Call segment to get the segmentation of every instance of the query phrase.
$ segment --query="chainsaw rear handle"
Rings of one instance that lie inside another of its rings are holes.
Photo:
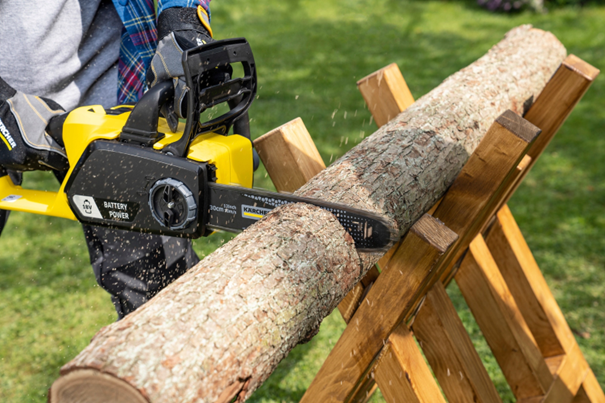
[[[250,46],[245,38],[234,38],[209,43],[184,52],[182,61],[187,87],[191,89],[187,92],[187,121],[182,137],[177,141],[164,148],[164,152],[184,157],[191,141],[200,134],[214,132],[226,135],[233,123],[244,118],[256,94],[256,71],[254,59]],[[217,68],[228,66],[234,63],[241,63],[244,71],[244,76],[213,85],[207,85],[203,81],[206,77],[205,73]],[[224,102],[229,103],[230,111],[218,117],[204,123],[200,122],[200,116],[206,110]]]

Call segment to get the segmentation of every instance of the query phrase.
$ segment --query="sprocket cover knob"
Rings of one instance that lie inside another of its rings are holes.
[[[166,178],[157,181],[151,188],[149,192],[149,203],[151,211],[155,219],[162,225],[172,230],[178,230],[187,227],[191,222],[195,221],[197,214],[197,205],[193,194],[185,184],[175,179],[170,178]]]

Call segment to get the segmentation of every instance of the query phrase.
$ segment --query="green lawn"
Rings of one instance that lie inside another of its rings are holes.
[[[366,1],[270,0],[260,2],[215,0],[213,4],[213,28],[218,38],[246,36],[254,50],[259,76],[259,96],[250,110],[254,138],[298,116],[303,118],[327,165],[376,129],[354,82],[391,62],[398,63],[416,99],[431,90],[446,77],[480,57],[512,27],[526,23],[553,32],[571,52],[601,69],[605,68],[605,7],[555,9],[544,15],[526,13],[514,15],[490,14],[475,6],[475,1],[419,1],[385,0]],[[603,387],[605,378],[605,77],[599,77],[509,204],[572,328],[589,337],[577,339]],[[84,348],[98,329],[116,319],[109,296],[96,285],[79,225],[69,221],[16,213],[12,215],[0,242],[0,402],[45,402],[47,391],[62,365]],[[252,398],[253,402],[298,402],[344,327],[336,311],[324,321],[320,333],[309,343],[296,348]],[[475,323],[454,284],[449,291],[505,401],[514,401]],[[195,241],[196,251],[206,255],[231,236],[216,236]],[[25,179],[32,186],[54,186],[51,176],[34,172]],[[272,188],[263,168],[257,172],[256,186]],[[371,401],[383,402],[379,393]]]

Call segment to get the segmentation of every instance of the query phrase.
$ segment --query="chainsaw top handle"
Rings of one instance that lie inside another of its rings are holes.
[[[251,48],[245,38],[234,38],[209,43],[183,52],[182,62],[186,84],[188,89],[186,97],[186,124],[183,134],[179,140],[164,147],[163,152],[177,156],[185,156],[190,143],[198,135],[209,132],[214,132],[226,135],[233,124],[238,118],[244,118],[256,94],[256,68]],[[133,109],[120,135],[122,141],[135,142],[149,147],[164,136],[157,131],[160,110],[165,104],[174,102],[174,91],[172,81],[168,80],[157,84],[145,93]],[[228,69],[232,63],[242,63],[244,77],[224,79],[217,83],[208,79],[214,69]],[[200,122],[200,115],[208,109],[225,102],[229,104],[230,111],[206,122]]]

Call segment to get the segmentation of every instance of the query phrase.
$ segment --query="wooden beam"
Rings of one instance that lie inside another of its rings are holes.
[[[522,161],[531,143],[540,132],[538,128],[530,124],[513,112],[505,111],[493,124],[477,149],[470,158],[461,174],[450,188],[435,211],[434,215],[460,236],[456,244],[448,253],[440,270],[435,275],[446,279],[453,267],[468,247],[470,243],[489,220],[492,212],[506,194],[512,182],[516,180],[519,165]]]
[[[605,403],[605,395],[595,375],[590,368],[586,377],[577,395],[585,395],[588,400],[592,403]],[[575,400],[574,403],[578,403]]]
[[[385,347],[382,352],[374,370],[376,380],[385,399],[389,403],[445,403],[443,396],[413,337],[412,333],[407,329],[406,325],[402,323],[391,334]]]
[[[498,267],[482,237],[478,235],[472,242],[455,278],[462,293],[513,392],[517,399],[522,399],[546,394],[553,381],[553,377],[519,309],[499,271]]]
[[[555,372],[555,378],[552,384],[543,400],[543,403],[572,403],[587,375],[590,370],[577,343],[569,352],[564,355],[562,360]]]
[[[515,190],[543,152],[572,111],[599,74],[599,70],[574,55],[568,55],[525,115],[525,119],[541,129],[542,133],[527,153],[533,159],[520,179],[510,191],[504,202],[510,199]]]
[[[521,163],[525,166],[517,172],[514,178],[510,178],[505,185],[505,193],[485,212],[488,219],[483,221],[483,228],[487,225],[489,218],[499,210],[510,198],[548,144],[592,83],[599,73],[597,69],[573,55],[569,55],[562,63],[524,117],[529,122],[539,128],[542,132],[534,142],[527,153],[526,160]],[[452,272],[450,267],[441,279],[446,285],[451,279]],[[452,259],[457,262],[459,255]]]
[[[543,149],[586,90],[599,70],[587,68],[585,63],[571,55],[566,60],[555,76],[549,83],[541,96],[532,108],[532,114],[528,115],[541,126],[546,128],[546,134],[541,136],[539,140],[532,147],[532,157],[537,158]],[[508,194],[512,194],[529,168],[535,161],[528,155],[520,163],[514,178],[508,182]],[[574,75],[573,71],[588,80],[588,86],[580,80],[575,85],[569,85],[570,81],[569,77]],[[386,266],[390,257],[385,255],[381,262],[381,267]],[[558,375],[551,389],[556,390],[557,385],[562,381]],[[559,108],[553,113],[543,113],[553,109],[553,107]],[[553,350],[551,355],[556,354],[557,350]],[[554,119],[555,123],[545,121]],[[493,206],[491,210],[495,211],[497,207]],[[372,79],[377,80],[377,74]],[[576,68],[569,68],[574,64]],[[541,119],[535,118],[541,115]],[[568,101],[571,97],[573,102]],[[553,396],[552,392],[547,395]],[[565,112],[564,108],[568,108]]]
[[[500,188],[498,185],[513,173],[538,130],[516,134],[508,130],[506,122],[511,119],[522,119],[511,112],[506,112],[501,120],[505,125],[495,122],[469,160],[435,212],[440,214],[440,221],[451,223],[457,227],[458,233],[465,234]],[[335,347],[322,368],[307,391],[308,401],[342,401],[349,396],[354,396],[363,376],[368,373],[375,357],[382,346],[382,342],[388,334],[381,336],[378,350],[367,347],[368,341],[355,341],[355,345],[362,343],[366,346],[362,353],[351,356],[352,348],[347,346],[340,351]],[[406,310],[396,313],[395,324],[402,313],[407,316],[416,308],[416,304],[438,278],[443,262],[429,273],[425,273],[426,267],[415,268],[410,256],[419,259],[415,254],[422,252],[426,246],[411,237],[395,253],[389,263],[368,295],[368,300],[374,302],[378,294],[385,293],[393,275],[395,280],[407,279],[398,292],[404,295],[411,306],[401,306]],[[356,337],[369,339],[375,337],[371,328]],[[369,324],[376,320],[376,316],[372,312]],[[412,291],[409,287],[413,287],[414,295],[408,297],[407,293]],[[377,286],[382,281],[386,281],[384,288]],[[360,323],[366,323],[360,316]],[[394,281],[393,286],[399,286]],[[408,278],[415,279],[408,282]],[[390,277],[384,276],[390,273]],[[404,247],[407,242],[411,243]]]
[[[481,216],[474,225],[472,231],[473,234],[479,234],[485,231],[495,220],[494,216],[498,208],[503,205],[505,199],[511,190],[521,179],[531,160],[530,156],[524,155],[523,158],[512,173],[504,181],[494,196],[484,208],[480,215]],[[466,250],[460,249],[444,271],[441,277],[443,284],[447,286],[454,276],[456,272],[455,264],[459,263],[461,255]]]
[[[376,124],[380,127],[387,123],[397,115],[414,103],[414,99],[406,83],[400,70],[396,64],[393,63],[365,77],[356,83],[371,113]]]
[[[376,124],[380,127],[413,104],[414,99],[410,92],[406,82],[397,65],[393,63],[373,73],[358,81],[357,85],[364,98]],[[375,281],[379,273],[375,266],[366,275],[345,298],[338,307],[344,320],[348,324],[367,288]],[[379,268],[384,268],[400,244],[398,241],[377,263]]]
[[[324,169],[325,165],[314,143],[301,118],[297,118],[256,139],[253,144],[278,191],[293,192],[299,188]]]
[[[394,62],[358,81],[357,85],[376,124],[381,127],[398,114],[402,112],[414,103],[414,99],[398,66]],[[381,270],[387,266],[388,262],[401,243],[401,241],[395,244],[379,261],[377,264]],[[373,278],[377,276],[377,270],[373,273],[368,273],[367,277]],[[363,281],[367,283],[371,279],[367,278]]]
[[[575,343],[575,339],[546,282],[508,207],[504,206],[497,214],[497,218],[486,237],[488,248],[497,262],[503,277],[537,343],[544,357],[550,357],[565,354],[566,350],[563,346],[568,346]]]
[[[559,395],[564,396],[563,390],[568,390],[572,395],[576,393],[578,377],[590,370],[566,321],[515,220],[509,208],[505,206],[497,213],[496,220],[487,234],[487,244],[494,257],[499,263],[500,272],[505,280],[542,353],[546,357],[552,357],[558,354],[566,355],[567,368],[571,365],[574,369],[567,372],[568,376],[561,375],[556,378],[558,383],[564,382],[564,385],[556,386],[554,390],[559,392],[549,394],[549,396]],[[598,383],[591,383],[590,389],[594,400],[605,402],[605,396]],[[570,364],[571,356],[575,361]],[[590,379],[590,374],[585,376]]]
[[[510,198],[548,144],[600,72],[597,69],[573,55],[569,55],[562,63],[524,117],[528,121],[540,129],[541,133],[527,152],[527,159],[524,163],[524,168],[518,171],[515,178],[510,178],[505,186],[505,194],[499,198],[485,214],[489,218],[482,223],[484,228],[491,216],[497,212]],[[451,267],[442,279],[446,284],[451,278]],[[452,259],[457,262],[459,255]]]
[[[464,403],[471,402],[482,403],[501,402],[500,398],[455,309],[441,282],[437,282],[429,292],[411,327],[447,398],[449,403]]]
[[[537,99],[524,117],[529,121],[541,128],[545,135],[536,140],[528,154],[533,160],[532,166],[567,118],[573,109],[596,78],[600,71],[574,55],[569,55],[564,61]]]

